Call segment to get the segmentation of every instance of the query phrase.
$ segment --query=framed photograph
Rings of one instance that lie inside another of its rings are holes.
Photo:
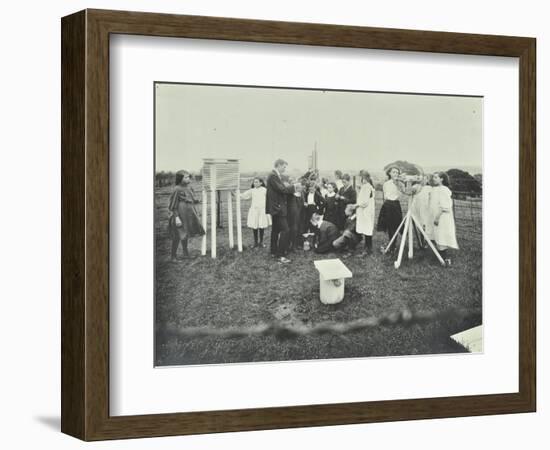
[[[526,412],[536,409],[536,215],[535,38],[528,38],[85,9],[62,20],[62,431],[83,441]]]

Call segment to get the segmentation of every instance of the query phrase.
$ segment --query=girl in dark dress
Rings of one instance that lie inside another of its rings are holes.
[[[171,260],[176,261],[177,251],[181,242],[183,250],[183,258],[189,258],[188,245],[188,239],[192,237],[205,235],[205,233],[194,206],[194,205],[200,202],[195,197],[194,189],[190,186],[190,175],[188,171],[183,170],[176,173],[176,185],[173,192],[170,197],[168,208],[170,212],[168,228],[172,240],[171,253]]]
[[[390,241],[397,231],[403,218],[400,200],[403,188],[399,179],[400,173],[400,168],[393,166],[387,169],[386,173],[388,180],[384,183],[383,188],[384,202],[380,210],[377,227],[378,231],[386,232]],[[397,247],[397,237],[393,242],[389,250],[393,252]]]
[[[340,218],[340,201],[336,197],[336,193],[337,187],[335,182],[331,182],[327,184],[327,194],[325,197],[325,213],[323,219],[336,225],[340,231],[343,227],[343,224]]]
[[[305,219],[305,223],[306,229],[310,232],[314,231],[310,221],[313,214],[316,213],[320,215],[324,214],[325,205],[325,201],[317,187],[316,183],[310,181],[307,185],[307,190],[304,195]]]
[[[303,215],[304,203],[302,189],[304,185],[296,183],[298,181],[282,175],[282,181],[297,185],[295,192],[287,195],[287,220],[289,228],[289,251],[294,251],[299,248],[303,231]]]
[[[342,177],[342,181],[343,185],[336,196],[336,198],[339,202],[340,207],[339,210],[339,216],[338,220],[342,227],[343,227],[347,219],[345,212],[346,206],[349,204],[357,204],[357,194],[352,185],[351,184],[351,179],[350,175],[346,173]]]

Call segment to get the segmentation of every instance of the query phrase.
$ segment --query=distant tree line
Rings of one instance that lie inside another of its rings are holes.
[[[459,169],[451,169],[445,172],[449,175],[450,183],[450,189],[455,193],[455,197],[458,198],[469,196],[481,196],[482,192],[481,175],[479,173],[479,180],[467,172]]]
[[[482,192],[482,174],[477,174],[473,175],[463,170],[453,168],[446,171],[449,176],[451,189],[455,195],[455,198],[464,198],[467,196],[481,196]],[[384,166],[384,172],[390,167],[397,167],[404,173],[411,175],[421,175],[423,172],[419,165],[402,160],[399,160]],[[175,172],[169,171],[160,171],[155,174],[155,186],[158,187],[173,185],[175,181]],[[202,181],[202,173],[192,175],[192,179],[199,182]],[[374,185],[375,190],[382,191],[383,184],[379,182]],[[301,178],[313,175],[310,171]]]

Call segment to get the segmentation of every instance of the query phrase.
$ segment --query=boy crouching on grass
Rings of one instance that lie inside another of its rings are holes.
[[[317,253],[328,253],[334,250],[333,243],[340,235],[338,228],[333,223],[323,220],[322,216],[315,212],[312,216],[310,220],[311,225],[316,235],[316,241],[314,251]]]
[[[348,204],[345,209],[346,223],[345,221],[344,229],[342,235],[333,242],[332,245],[336,250],[345,250],[347,249],[351,251],[355,249],[357,245],[361,240],[361,236],[356,230],[356,211],[355,213],[356,205]]]

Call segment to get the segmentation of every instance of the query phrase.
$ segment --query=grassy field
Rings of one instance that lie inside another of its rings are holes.
[[[346,294],[343,302],[333,306],[320,304],[318,274],[313,265],[314,259],[339,257],[343,255],[317,255],[312,252],[297,251],[291,255],[292,264],[282,265],[270,257],[268,249],[251,249],[252,232],[243,227],[243,253],[228,249],[227,229],[218,231],[218,259],[200,256],[201,238],[190,241],[191,260],[175,263],[169,261],[170,243],[167,233],[166,203],[171,188],[158,188],[156,195],[156,318],[157,340],[155,365],[176,365],[239,362],[293,360],[465,352],[464,348],[450,340],[450,334],[481,324],[481,242],[479,231],[465,230],[458,233],[461,249],[454,255],[452,268],[441,268],[430,251],[417,250],[412,261],[405,259],[399,271],[394,269],[392,257],[376,253],[368,257],[356,252],[343,260],[353,273],[353,278],[346,281]],[[243,338],[197,337],[193,338],[167,337],[162,333],[166,328],[209,327],[219,328],[246,327],[261,324],[304,325],[308,327],[325,322],[344,323],[361,318],[376,317],[407,309],[411,311],[438,312],[452,307],[472,312],[465,317],[457,316],[414,325],[391,325],[345,334],[310,335],[293,339],[280,340],[273,336],[254,336]],[[374,248],[378,249],[387,239],[382,233],[375,233]],[[249,204],[243,201],[243,223]],[[264,241],[269,242],[269,228]]]

